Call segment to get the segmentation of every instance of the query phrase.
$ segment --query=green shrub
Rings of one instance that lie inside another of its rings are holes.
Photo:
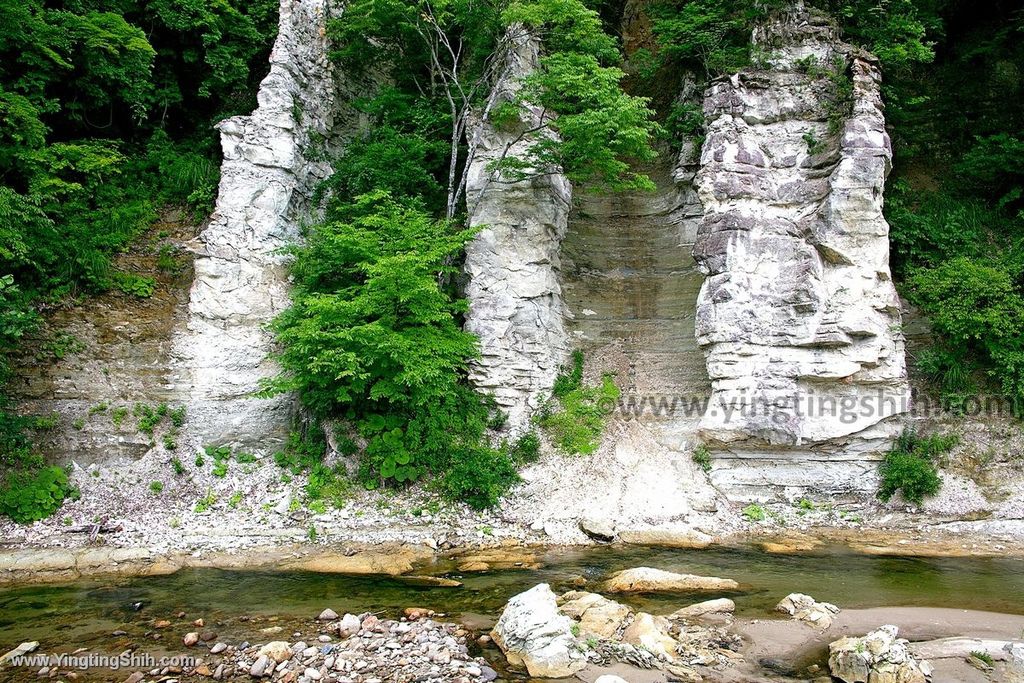
[[[590,454],[597,450],[604,428],[606,411],[621,394],[611,374],[604,374],[599,386],[585,386],[582,380],[583,366],[583,352],[577,351],[573,353],[572,365],[564,370],[555,381],[552,400],[543,408],[536,418],[537,424],[547,432],[555,446],[567,454]]]
[[[878,493],[879,500],[887,501],[898,492],[909,502],[920,505],[925,497],[934,495],[939,491],[942,482],[937,473],[935,460],[946,453],[955,446],[958,441],[957,436],[944,436],[936,434],[926,437],[919,437],[913,430],[906,430],[898,439],[880,466],[881,483]]]
[[[759,504],[749,504],[740,512],[748,521],[757,522],[764,521],[766,518],[766,512]]]
[[[524,434],[515,441],[511,448],[511,456],[514,462],[519,465],[527,464],[535,462],[539,457],[541,444],[540,439],[534,431],[529,431]]]
[[[205,496],[204,496],[198,500],[195,506],[194,511],[199,514],[206,512],[216,504],[217,500],[217,496],[212,491],[208,490]]]
[[[152,481],[149,485],[149,489],[152,493],[156,494],[160,494],[164,489],[164,484],[160,481]]]
[[[344,468],[340,463],[334,467],[328,467],[323,462],[327,446],[321,427],[315,424],[307,426],[305,433],[297,430],[291,432],[285,449],[274,454],[274,459],[278,466],[288,470],[293,476],[308,472],[308,478],[304,489],[307,496],[313,502],[321,503],[325,501],[337,508],[343,507],[351,494],[351,485]],[[346,439],[339,439],[339,443],[345,443]]]
[[[435,485],[445,498],[464,502],[474,509],[482,509],[494,506],[508,489],[520,479],[510,456],[501,451],[481,446],[476,447],[470,446],[454,454],[450,465]]]
[[[47,466],[34,471],[13,471],[8,473],[0,489],[0,512],[19,523],[30,523],[50,516],[58,509],[67,497],[74,496],[77,492],[68,482],[67,474],[62,468],[55,466]]]
[[[186,406],[180,406],[172,410],[168,414],[173,426],[179,428],[183,426],[186,416]]]
[[[711,456],[710,451],[706,445],[702,444],[693,451],[692,460],[706,473],[711,471],[712,467]]]

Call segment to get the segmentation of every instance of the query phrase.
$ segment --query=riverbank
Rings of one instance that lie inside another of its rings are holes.
[[[422,485],[399,491],[366,491],[354,485],[335,506],[306,497],[304,475],[289,476],[268,457],[234,460],[217,470],[207,463],[152,448],[139,458],[71,466],[71,480],[82,495],[66,502],[53,517],[26,526],[0,519],[0,582],[59,581],[106,573],[126,575],[164,574],[185,567],[264,568],[306,563],[328,571],[402,574],[451,556],[491,549],[525,549],[526,554],[550,547],[587,547],[608,542],[686,548],[755,546],[772,553],[809,552],[835,544],[863,553],[900,556],[1024,556],[1024,491],[1018,485],[1020,458],[985,471],[1000,480],[984,489],[994,502],[987,503],[978,485],[961,473],[943,470],[943,492],[918,508],[896,499],[884,505],[870,496],[800,496],[789,502],[744,503],[731,501],[712,487],[698,465],[677,454],[667,463],[643,454],[670,457],[636,433],[641,425],[615,422],[616,433],[599,451],[583,459],[549,452],[523,472],[523,481],[493,510],[477,511],[460,504],[444,503]],[[680,476],[690,484],[665,492],[663,472],[673,468],[680,471],[666,481],[674,488]],[[972,434],[970,443],[987,444],[979,434]]]
[[[348,542],[343,538],[322,537],[314,542],[281,536],[249,538],[243,547],[230,542],[218,548],[216,536],[205,536],[202,544],[164,549],[119,545],[113,534],[101,534],[97,543],[89,543],[86,535],[76,535],[74,544],[28,545],[0,549],[0,585],[66,582],[94,576],[160,576],[191,568],[211,568],[233,570],[305,571],[328,574],[385,575],[438,584],[447,572],[472,573],[511,569],[536,569],[545,565],[548,554],[599,546],[628,553],[651,547],[684,550],[712,549],[754,551],[782,555],[812,555],[850,552],[866,555],[900,557],[959,557],[1024,558],[1024,543],[1014,539],[979,535],[973,530],[885,529],[813,527],[802,530],[747,530],[713,538],[681,524],[622,529],[615,543],[586,542],[574,545],[554,545],[543,542],[491,536],[468,538],[461,544],[418,543],[384,538],[377,541]]]

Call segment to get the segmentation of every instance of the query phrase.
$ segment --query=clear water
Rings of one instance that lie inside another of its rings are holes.
[[[258,630],[275,625],[283,626],[285,640],[296,630],[306,637],[315,633],[311,619],[327,606],[340,613],[372,611],[392,616],[408,606],[430,607],[476,628],[488,627],[509,597],[540,582],[549,582],[556,591],[573,589],[583,577],[590,588],[613,571],[638,566],[733,578],[742,584],[739,591],[693,595],[641,595],[616,598],[650,612],[665,613],[696,600],[731,596],[743,616],[767,615],[780,598],[796,590],[850,609],[881,606],[925,606],[963,608],[1024,614],[1024,560],[989,558],[920,559],[864,556],[838,550],[798,555],[772,555],[753,550],[731,549],[683,550],[604,547],[585,549],[552,549],[542,556],[546,566],[534,571],[514,570],[462,575],[452,571],[447,575],[465,582],[459,589],[414,586],[395,578],[328,575],[303,572],[239,571],[191,568],[166,577],[91,579],[68,585],[0,588],[0,653],[26,640],[40,640],[45,651],[69,651],[82,646],[94,651],[117,652],[133,644],[154,651],[173,650],[198,616],[226,642],[270,640]],[[167,618],[175,623],[169,630],[153,633],[152,621]],[[128,632],[113,638],[115,630]],[[174,619],[180,611],[188,616]]]

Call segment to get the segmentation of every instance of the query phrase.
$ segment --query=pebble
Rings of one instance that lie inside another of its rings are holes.
[[[320,614],[317,618],[317,620],[322,621],[334,621],[338,619],[339,615],[333,610],[329,608],[325,608]]]
[[[212,654],[219,654],[227,649],[227,645],[222,642],[218,642],[211,647],[210,652]]]
[[[322,643],[330,643],[333,639],[328,635],[325,634],[323,635],[318,636],[318,641]]]
[[[305,669],[304,674],[307,678],[313,680],[319,680],[323,677],[320,671],[314,668],[310,667]]]
[[[199,641],[199,634],[196,632],[190,632],[184,636],[183,640],[184,646],[190,647],[196,645]]]
[[[263,677],[267,672],[268,666],[272,660],[266,655],[260,655],[250,669],[250,675],[253,677]]]

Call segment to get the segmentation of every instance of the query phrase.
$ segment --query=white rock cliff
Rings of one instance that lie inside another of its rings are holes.
[[[507,427],[514,434],[525,430],[531,414],[549,395],[560,366],[567,360],[569,344],[563,321],[563,304],[558,275],[560,267],[559,248],[565,233],[572,193],[568,180],[557,172],[514,182],[496,176],[489,165],[501,156],[522,154],[530,142],[518,139],[520,131],[500,129],[487,120],[480,123],[477,152],[471,164],[466,192],[471,224],[481,230],[466,248],[465,269],[468,279],[466,290],[469,306],[465,328],[480,338],[481,358],[472,364],[471,379],[476,387],[494,396],[499,407],[508,415]],[[491,96],[498,102],[512,100],[523,78],[537,66],[540,42],[520,32],[507,54],[507,65]],[[537,126],[543,113],[537,108],[527,107],[522,126]]]
[[[800,7],[755,31],[755,47],[764,55],[762,65],[712,83],[705,95],[706,137],[696,184],[705,209],[693,255],[707,276],[697,301],[696,340],[704,347],[713,396],[700,425],[701,436],[734,461],[718,467],[716,483],[747,496],[764,484],[799,486],[815,482],[833,490],[873,487],[873,464],[864,462],[882,449],[893,428],[890,418],[909,409],[899,304],[888,266],[888,226],[882,214],[884,182],[891,163],[891,145],[884,126],[878,67],[872,57],[840,41],[831,22]]]
[[[311,215],[311,196],[317,184],[330,172],[322,153],[348,112],[345,84],[338,78],[329,60],[326,27],[331,5],[327,0],[281,0],[279,31],[270,59],[270,72],[260,85],[257,109],[250,115],[233,117],[218,124],[224,156],[215,213],[200,238],[190,299],[187,332],[175,340],[175,355],[179,357],[192,435],[201,443],[231,443],[269,450],[286,436],[294,402],[288,395],[265,400],[252,397],[263,379],[276,375],[277,366],[268,356],[274,343],[266,324],[288,304],[286,259],[279,250],[299,238],[299,225]]]

